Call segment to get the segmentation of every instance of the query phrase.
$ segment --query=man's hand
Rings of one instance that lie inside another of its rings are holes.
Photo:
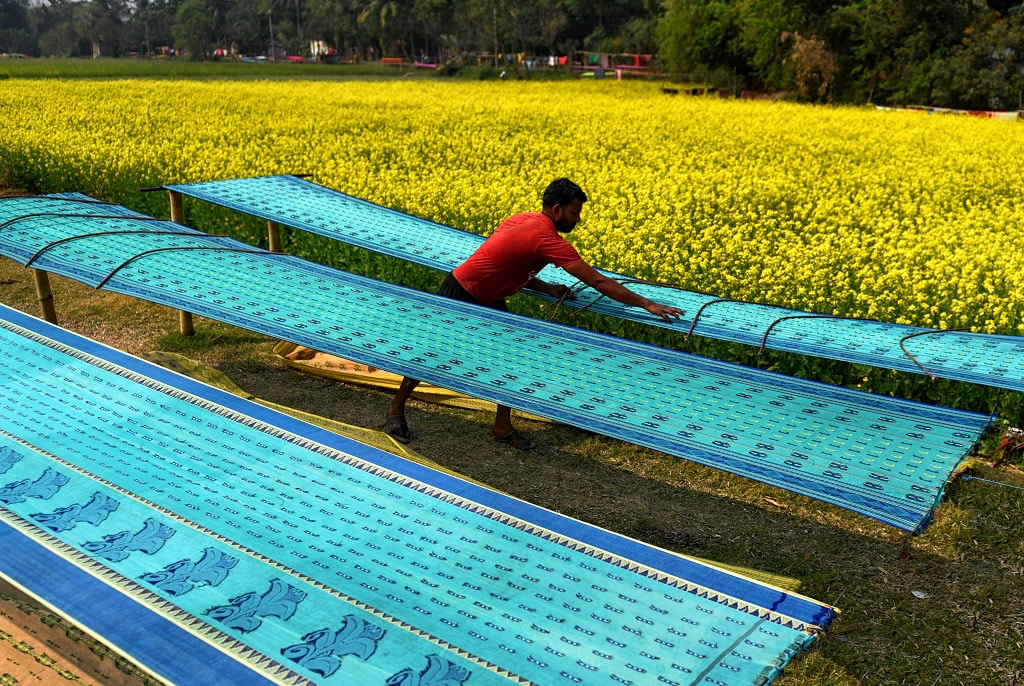
[[[683,310],[673,307],[662,305],[654,302],[641,295],[630,290],[613,279],[602,274],[581,259],[563,267],[565,271],[602,294],[626,305],[640,307],[670,323],[673,316],[677,320],[684,314]]]
[[[571,290],[571,289],[563,284],[549,284],[548,286],[547,293],[551,296],[557,299],[565,299],[569,300],[576,299],[576,295]]]
[[[671,323],[673,315],[677,321],[685,312],[681,309],[652,302],[644,307],[650,313],[660,317],[666,321]]]

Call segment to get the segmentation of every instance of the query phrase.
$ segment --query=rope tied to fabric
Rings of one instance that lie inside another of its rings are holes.
[[[847,321],[861,321],[881,323],[874,319],[814,313],[795,315],[789,315],[777,318],[766,328],[759,347],[758,355],[762,354],[766,346],[769,335],[776,326],[784,321],[796,319],[837,319]],[[957,332],[970,332],[969,328],[930,330],[913,333],[900,339],[899,344],[901,351],[932,381],[939,378],[930,372],[905,346],[905,342],[912,338],[926,335]],[[753,305],[762,305],[758,303],[751,303],[728,298],[716,298],[701,305],[694,315],[683,342],[686,343],[695,330],[700,318],[709,306],[721,303],[733,303]],[[612,279],[621,285],[645,285],[686,291],[685,287],[678,284],[627,277]],[[587,287],[582,281],[576,281],[556,302],[549,321],[554,321],[562,305],[570,294],[577,295]],[[593,306],[606,296],[600,293],[597,298],[570,314],[570,318],[574,318],[578,313],[585,311]],[[701,293],[705,295],[713,295],[708,293]]]
[[[51,217],[84,219],[125,220],[145,222],[161,222],[170,223],[169,220],[156,218],[126,215],[104,215],[72,213],[49,212],[51,213],[34,213],[15,217],[0,224],[0,231],[10,225],[30,218]]]
[[[684,343],[686,343],[691,335],[694,331],[701,316],[708,307],[715,304],[730,302],[740,302],[733,299],[725,298],[716,298],[701,305],[695,314],[690,327],[687,332],[684,338]]]
[[[82,234],[64,238],[47,244],[34,253],[24,265],[26,267],[30,267],[37,258],[50,249],[64,243],[86,238],[108,235],[130,235],[134,234],[157,235],[177,235],[201,238],[230,238],[225,234],[207,234],[199,232],[189,231],[160,231],[138,230],[113,230],[109,231]]]
[[[921,336],[928,335],[952,332],[968,332],[971,330],[960,328],[958,329],[932,330],[918,332],[904,337],[900,339],[899,344],[900,348],[909,359],[915,363],[930,380],[934,381],[939,378],[933,374],[918,361],[916,357],[907,350],[904,344],[909,339]]]
[[[41,195],[27,194],[13,194],[11,195],[0,196],[0,201],[15,199],[35,199],[56,202],[64,202],[82,204],[93,204],[102,205],[115,206],[117,204],[94,199],[65,198]]]
[[[245,249],[217,246],[171,246],[145,251],[137,254],[120,264],[104,277],[94,288],[99,290],[105,285],[121,270],[139,258],[155,253],[171,251],[193,251],[193,250],[230,252],[248,254],[257,254],[276,257],[292,257],[287,253],[272,252],[261,249]]]
[[[555,301],[553,310],[547,321],[555,321],[558,313],[563,303],[568,299],[570,295],[576,296],[588,286],[582,281],[578,280],[573,284]],[[547,308],[549,304],[545,304],[540,306],[542,311]]]
[[[1024,487],[993,480],[986,479],[970,475],[962,477],[962,481],[978,481],[1024,491]]]
[[[791,315],[780,317],[775,320],[768,326],[763,335],[761,343],[758,351],[758,355],[762,354],[765,348],[768,337],[772,330],[780,323],[787,320],[798,319],[850,319],[841,315],[830,315],[815,313],[801,315]]]

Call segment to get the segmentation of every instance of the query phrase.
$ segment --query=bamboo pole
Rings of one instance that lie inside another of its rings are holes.
[[[281,252],[280,225],[276,222],[268,220],[267,224],[268,228],[268,236],[269,250],[272,252]]]
[[[168,191],[170,207],[170,217],[172,222],[185,226],[183,214],[182,199],[182,195],[175,191]],[[183,310],[179,310],[179,327],[181,335],[186,336],[194,335],[195,332],[192,314]]]
[[[179,327],[181,335],[186,336],[192,336],[195,332],[192,314],[183,310],[179,310]]]
[[[50,286],[47,272],[37,269],[33,269],[36,290],[39,302],[41,307],[43,319],[48,322],[54,324],[58,324],[52,292]]]

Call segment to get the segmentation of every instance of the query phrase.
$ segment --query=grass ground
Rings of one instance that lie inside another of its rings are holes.
[[[351,64],[331,64],[276,62],[194,61],[183,58],[147,59],[127,58],[40,58],[36,59],[0,59],[0,80],[7,78],[45,79],[53,78],[94,79],[124,79],[128,78],[165,79],[302,80],[400,79],[437,77],[440,73],[432,69],[392,66],[373,63]],[[572,72],[552,69],[530,73],[510,67],[501,68],[486,65],[478,67],[467,67],[445,71],[444,75],[471,80],[499,78],[501,71],[507,71],[509,78],[558,79],[575,77]]]
[[[798,657],[776,683],[782,686],[877,684],[936,685],[1024,684],[1024,491],[974,481],[953,483],[929,530],[903,545],[901,532],[838,508],[672,457],[562,425],[520,422],[542,445],[536,452],[522,453],[495,444],[489,437],[489,415],[411,402],[408,416],[416,436],[413,446],[427,458],[528,501],[671,550],[801,579],[804,594],[839,607],[843,613],[807,654]],[[197,336],[185,339],[176,333],[177,312],[51,276],[61,326],[131,353],[160,349],[182,353],[229,374],[240,386],[265,399],[357,425],[379,428],[390,399],[386,395],[302,375],[288,369],[272,353],[273,339],[197,318]],[[0,302],[28,313],[38,312],[31,273],[0,257]],[[1024,472],[1012,465],[995,469],[979,460],[974,475],[1024,487]]]
[[[238,79],[353,78],[394,77],[403,75],[406,70],[378,65],[320,65],[308,62],[269,61],[263,62],[219,61],[197,61],[181,58],[146,59],[102,57],[95,59],[80,57],[43,57],[26,59],[0,59],[0,78],[25,79],[128,79],[133,78],[156,79],[164,78],[177,79],[218,78]]]
[[[97,59],[75,58],[41,58],[37,59],[0,59],[0,78],[100,78],[159,78],[304,79],[389,78],[429,75],[429,70],[409,71],[402,68],[372,64],[326,64],[279,62],[194,61],[176,58],[160,59],[102,58]]]

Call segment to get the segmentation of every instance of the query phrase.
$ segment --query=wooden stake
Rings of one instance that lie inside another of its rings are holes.
[[[182,199],[182,195],[175,191],[168,191],[170,207],[170,217],[172,222],[185,226],[183,214]],[[179,313],[179,326],[181,335],[186,336],[194,335],[195,331],[191,313],[181,310]]]
[[[173,191],[168,191],[170,207],[170,217],[171,221],[184,226],[185,224],[183,215],[182,196],[179,192]]]
[[[192,314],[183,310],[179,310],[179,326],[181,335],[186,336],[194,335],[195,331],[192,316]]]
[[[48,278],[47,272],[37,269],[32,269],[38,298],[41,307],[43,320],[53,324],[58,324],[53,297]]]
[[[280,225],[276,222],[268,220],[267,224],[268,228],[268,236],[269,250],[272,252],[281,252]]]

